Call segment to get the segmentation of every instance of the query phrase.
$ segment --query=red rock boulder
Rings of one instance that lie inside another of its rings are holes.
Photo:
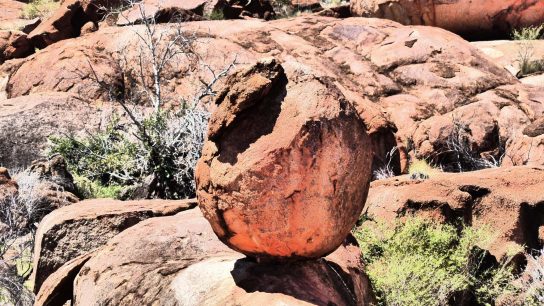
[[[15,58],[21,58],[29,55],[33,53],[34,49],[27,37],[25,33],[17,31],[0,31],[0,64],[7,60]]]
[[[53,15],[38,25],[28,36],[34,46],[40,49],[44,48],[49,45],[58,41],[79,36],[82,28],[89,21],[97,23],[105,16],[109,9],[118,7],[122,4],[122,0],[67,0],[62,3],[61,7],[56,10]]]
[[[452,0],[446,1],[424,0],[350,0],[352,14],[356,16],[386,18],[407,25],[424,25],[440,27],[462,35],[478,37],[478,35],[493,36],[501,35],[502,36],[509,35],[512,29],[534,25],[539,25],[544,22],[544,2],[535,0]]]
[[[389,222],[407,215],[412,215],[437,221],[458,224],[462,223],[471,226],[484,228],[492,240],[489,249],[490,253],[498,258],[508,254],[512,250],[519,250],[522,245],[530,249],[541,249],[544,241],[541,231],[544,225],[544,167],[505,167],[462,173],[439,173],[426,180],[412,180],[408,175],[372,182],[364,212],[374,219]]]
[[[363,207],[371,174],[372,154],[371,142],[364,125],[357,113],[338,88],[328,79],[315,76],[309,70],[302,74],[292,73],[288,78],[282,67],[274,59],[266,59],[229,77],[223,90],[216,100],[217,108],[210,120],[207,140],[203,149],[203,155],[197,166],[196,174],[199,205],[220,239],[235,250],[259,258],[287,259],[292,258],[318,258],[331,252],[338,247],[350,231]]]

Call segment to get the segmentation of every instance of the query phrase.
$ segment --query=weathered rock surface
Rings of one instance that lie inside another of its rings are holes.
[[[127,305],[141,304],[176,305],[211,305],[330,305],[369,305],[373,299],[367,278],[361,269],[358,248],[348,241],[336,252],[323,259],[281,266],[273,264],[257,264],[241,257],[219,241],[197,208],[174,216],[149,219],[123,232],[114,238],[87,261],[81,269],[74,283],[73,304],[78,305],[96,304]]]
[[[62,266],[50,275],[47,278],[36,296],[34,306],[50,306],[65,305],[66,302],[72,300],[73,284],[74,280],[82,266],[90,259],[94,252],[87,252],[69,261]]]
[[[259,258],[318,258],[331,252],[339,246],[353,226],[363,207],[371,175],[372,151],[370,139],[356,111],[334,83],[329,80],[305,74],[295,75],[288,79],[282,67],[274,59],[265,59],[230,76],[215,102],[218,106],[209,121],[208,138],[196,170],[197,194],[199,205],[218,237],[230,247],[247,255]]]
[[[22,96],[17,98],[0,101],[0,144],[0,164],[10,168],[26,168],[35,160],[41,157],[46,146],[48,137],[53,135],[72,134],[78,135],[87,131],[91,132],[98,129],[106,118],[111,115],[112,108],[106,104],[101,107],[95,104],[80,99],[71,94],[59,93],[39,93],[41,94]]]
[[[510,73],[481,53],[478,49],[453,34],[437,28],[412,26],[406,27],[388,20],[353,18],[340,20],[326,17],[305,16],[297,18],[266,22],[258,20],[235,20],[190,22],[183,25],[184,30],[198,37],[194,48],[213,69],[221,72],[236,57],[239,65],[254,63],[259,58],[273,56],[280,62],[290,62],[300,72],[307,70],[317,76],[330,78],[363,118],[373,142],[375,169],[387,163],[386,153],[397,145],[400,149],[390,164],[397,170],[405,169],[410,156],[430,159],[436,164],[456,165],[458,160],[445,152],[451,151],[446,139],[456,136],[454,126],[478,125],[478,130],[467,129],[462,133],[468,145],[467,150],[473,158],[492,155],[496,160],[500,159],[508,141],[543,114],[544,93],[542,89],[520,84]],[[100,79],[111,86],[113,92],[124,92],[123,68],[118,70],[120,50],[132,67],[137,67],[138,43],[134,30],[143,31],[141,26],[131,27],[109,27],[76,39],[63,41],[22,60],[13,60],[2,66],[7,83],[6,97],[15,97],[31,93],[54,91],[77,93],[91,101],[105,96],[105,89],[95,85],[88,60]],[[173,100],[182,97],[190,97],[201,90],[199,78],[210,81],[209,71],[200,70],[189,59],[181,59],[166,71],[163,88],[167,99]],[[482,122],[466,122],[474,112],[484,114]],[[173,26],[166,24],[159,28],[174,30]],[[434,127],[433,121],[440,121],[440,130]],[[417,142],[413,139],[417,129]],[[328,59],[319,62],[316,58]]]
[[[22,32],[18,31],[0,31],[0,64],[9,59],[26,57],[34,52],[34,50],[28,39],[26,34]]]
[[[2,204],[1,203],[16,195],[18,187],[17,183],[13,180],[12,179],[7,169],[2,167],[0,167],[0,205]]]
[[[68,0],[62,2],[61,6],[50,17],[39,24],[33,31],[29,33],[28,38],[36,48],[42,49],[51,44],[62,40],[79,36],[82,27],[88,22],[98,23],[103,18],[110,8],[115,8],[121,5],[123,1],[117,0]]]
[[[9,20],[19,19],[21,16],[24,4],[24,3],[20,1],[10,0],[0,0],[0,6],[2,9],[0,13],[0,22],[4,21]]]
[[[0,30],[5,30],[9,31],[14,30],[18,30],[26,26],[30,21],[22,18],[23,10],[25,4],[23,1],[9,0],[0,0]]]
[[[192,200],[177,201],[157,200],[128,201],[124,202],[108,199],[100,199],[96,200],[88,200],[58,209],[45,217],[39,225],[36,237],[33,265],[34,269],[32,278],[35,292],[38,292],[48,276],[69,261],[75,258],[92,251],[105,244],[112,238],[124,230],[146,219],[154,217],[173,215],[179,212],[196,206],[196,202]]]
[[[463,222],[467,225],[477,226],[486,226],[494,240],[489,250],[491,254],[500,258],[515,247],[524,246],[534,249],[540,249],[544,240],[540,235],[542,226],[544,226],[544,196],[542,192],[544,185],[544,167],[520,167],[498,168],[458,174],[446,173],[437,174],[426,180],[412,180],[406,176],[372,182],[365,212],[379,220],[390,221],[396,218],[411,214],[444,222]]]
[[[485,35],[496,36],[505,36],[510,34],[511,30],[532,25],[539,25],[544,22],[544,2],[534,0],[450,0],[446,1],[424,0],[350,0],[352,14],[356,16],[386,18],[408,25],[424,25],[440,27],[461,34],[481,38]]]
[[[544,41],[542,40],[521,41],[503,40],[497,41],[485,41],[471,42],[471,44],[479,49],[487,56],[493,60],[493,62],[503,67],[509,71],[514,75],[518,75],[520,71],[520,59],[525,57],[529,60],[541,60],[544,56]]]

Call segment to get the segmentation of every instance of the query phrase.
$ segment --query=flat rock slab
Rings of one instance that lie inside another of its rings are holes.
[[[42,284],[47,277],[67,262],[86,253],[90,252],[103,245],[122,231],[148,218],[173,215],[196,206],[196,200],[156,200],[122,201],[107,199],[98,199],[94,200],[87,200],[68,206],[59,209],[46,216],[39,225],[36,235],[33,265],[34,269],[33,280],[35,293],[39,291]]]

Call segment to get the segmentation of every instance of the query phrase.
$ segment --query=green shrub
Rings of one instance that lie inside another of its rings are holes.
[[[544,30],[544,23],[543,25],[535,26],[524,27],[519,29],[514,29],[512,32],[512,38],[515,40],[536,40],[540,38],[541,38],[542,31]]]
[[[128,140],[126,134],[120,125],[118,117],[113,117],[111,123],[102,131],[79,138],[72,135],[57,137],[49,137],[50,143],[49,154],[61,154],[66,160],[70,169],[74,174],[88,179],[94,182],[98,182],[104,186],[115,185],[130,185],[135,183],[140,173],[135,161],[138,148],[136,144]]]
[[[121,186],[112,184],[105,186],[98,182],[94,181],[82,176],[74,175],[74,182],[76,186],[78,195],[79,196],[86,199],[105,198],[120,199],[123,193],[128,187]]]
[[[58,1],[50,0],[34,0],[24,6],[22,13],[22,17],[26,19],[33,19],[38,17],[45,18],[50,16],[60,5]]]
[[[215,9],[207,16],[209,20],[224,20],[225,18],[224,14],[222,10],[219,10]]]
[[[130,131],[125,129],[116,118],[103,131],[83,137],[66,136],[50,138],[49,154],[57,153],[64,156],[71,170],[80,180],[76,183],[80,189],[81,195],[88,198],[101,197],[119,198],[123,190],[147,181],[148,197],[175,199],[195,197],[194,168],[199,157],[204,140],[209,113],[205,110],[185,108],[178,112],[158,110],[144,118],[136,129],[133,125]]]
[[[492,304],[498,296],[515,289],[511,284],[514,277],[507,265],[502,265],[482,271],[481,263],[485,254],[478,246],[490,242],[484,231],[466,227],[459,233],[457,229],[449,225],[440,225],[414,218],[390,226],[378,223],[371,227],[368,220],[353,232],[360,245],[363,259],[380,305],[456,305],[463,296],[470,295],[481,305]]]

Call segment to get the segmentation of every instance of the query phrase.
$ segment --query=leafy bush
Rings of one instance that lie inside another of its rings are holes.
[[[480,304],[491,304],[500,295],[515,290],[511,283],[514,278],[508,265],[503,264],[496,267],[484,268],[482,264],[485,253],[477,246],[486,244],[490,241],[484,231],[466,227],[460,233],[453,226],[436,224],[415,218],[410,218],[393,226],[378,223],[371,226],[369,220],[353,231],[361,247],[362,256],[375,291],[379,305],[458,305],[468,297]]]
[[[512,32],[512,38],[515,40],[536,40],[540,38],[541,38],[542,32],[544,29],[544,23],[543,25],[535,26],[524,27],[519,29],[514,29]]]
[[[66,159],[72,172],[79,176],[75,183],[84,197],[119,197],[124,188],[143,183],[147,178],[151,178],[148,188],[150,198],[162,198],[177,199],[195,196],[194,169],[204,141],[209,113],[205,110],[193,108],[184,108],[179,112],[159,110],[145,117],[139,127],[131,131],[126,131],[116,118],[105,130],[80,138],[72,136],[58,137],[51,138],[50,154],[55,153],[62,154]]]
[[[72,135],[60,137],[50,137],[50,143],[49,154],[59,153],[66,159],[71,171],[79,176],[87,178],[91,181],[98,182],[104,186],[108,186],[113,184],[128,185],[135,183],[135,177],[138,177],[140,172],[135,161],[138,148],[136,144],[128,140],[126,132],[120,124],[118,117],[114,116],[111,121],[105,129],[94,134],[90,134],[85,137],[78,138]]]
[[[81,176],[75,175],[74,178],[74,183],[75,183],[78,195],[79,196],[86,199],[105,198],[120,199],[123,193],[127,188],[127,187],[112,184],[105,186],[100,183]]]
[[[24,6],[22,13],[22,17],[26,19],[33,19],[38,17],[45,18],[50,16],[60,5],[58,1],[50,0],[34,0]]]

